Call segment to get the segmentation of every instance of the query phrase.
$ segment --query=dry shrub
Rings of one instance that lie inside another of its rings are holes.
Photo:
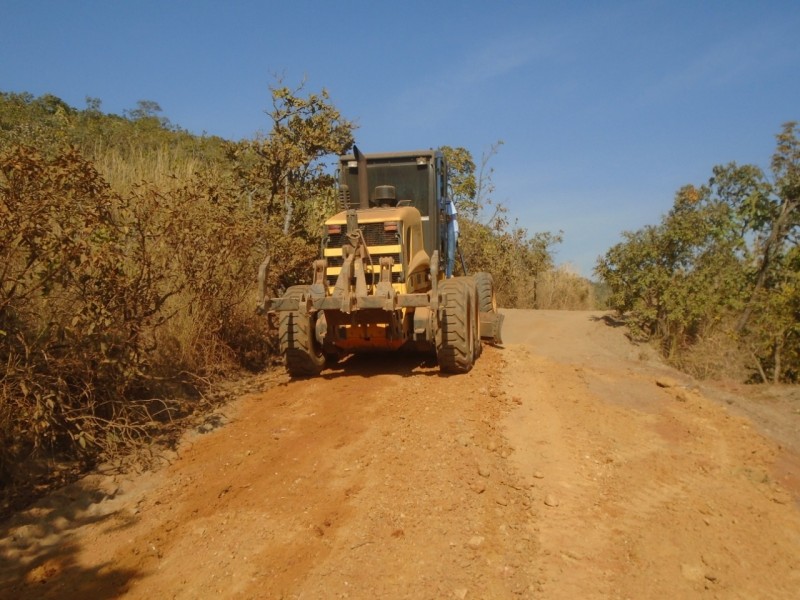
[[[497,282],[498,278],[493,274],[494,280],[498,283],[495,283],[498,304],[503,307],[529,309],[536,307],[536,277],[532,274],[524,276],[512,277],[508,279]]]
[[[235,202],[230,194],[220,193],[205,182],[195,181],[175,191],[164,193],[153,187],[137,187],[133,203],[136,213],[134,221],[140,232],[140,244],[137,250],[136,263],[154,265],[147,274],[169,299],[163,308],[164,323],[154,330],[150,339],[153,355],[163,375],[171,375],[179,371],[186,371],[205,377],[223,370],[230,362],[231,353],[219,334],[235,308],[242,304],[253,285],[258,263],[255,247],[259,232],[258,222]]]
[[[255,369],[265,365],[270,342],[266,324],[253,316],[255,276],[264,253],[274,248],[280,268],[294,266],[292,259],[306,261],[309,248],[295,239],[266,234],[259,218],[226,188],[201,177],[165,191],[141,184],[125,197],[115,194],[93,166],[72,148],[48,159],[30,148],[18,146],[0,154],[0,359],[4,367],[0,380],[0,474],[4,481],[23,457],[55,452],[89,461],[115,456],[160,433],[175,413],[176,405],[158,399],[180,391],[201,391],[202,385],[243,365]],[[276,272],[268,276],[272,288],[281,285]]]
[[[58,449],[70,446],[89,455],[89,447],[111,451],[146,433],[147,423],[155,420],[150,405],[119,402],[140,374],[144,362],[139,333],[157,313],[162,299],[140,272],[128,272],[128,229],[119,218],[125,208],[92,166],[72,148],[49,160],[30,149],[18,146],[0,156],[0,326],[0,357],[6,368],[1,380],[2,400],[8,422],[4,423],[0,472],[4,474],[19,456],[43,447]]]
[[[536,308],[543,309],[566,310],[591,310],[597,307],[593,284],[588,280],[571,271],[568,266],[561,266],[556,269],[549,270],[540,274],[536,284]]]
[[[748,352],[741,347],[731,329],[727,328],[718,330],[702,337],[691,344],[674,353],[674,358],[670,361],[676,368],[702,380],[741,380],[742,374],[752,370],[752,360]]]

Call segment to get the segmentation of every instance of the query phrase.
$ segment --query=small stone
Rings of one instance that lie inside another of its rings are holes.
[[[538,471],[537,471],[533,473],[533,477],[536,479],[542,479],[544,478],[544,474],[542,472]]]
[[[481,536],[473,536],[468,542],[468,546],[474,549],[476,549],[480,547],[483,543],[485,538]]]
[[[559,506],[559,500],[554,495],[550,494],[549,494],[545,497],[544,502],[544,504],[550,507],[555,507]]]
[[[507,506],[508,504],[508,500],[504,497],[501,496],[501,497],[496,498],[496,503],[502,506]]]
[[[454,590],[454,596],[460,600],[464,600],[466,598],[468,589],[464,588],[458,588]]]
[[[658,387],[665,388],[672,388],[677,387],[681,384],[678,381],[670,377],[663,376],[656,379],[655,382]]]
[[[472,491],[478,494],[479,494],[483,493],[486,489],[486,485],[482,481],[478,481],[474,483],[471,486]]]
[[[470,435],[465,433],[460,433],[462,434],[457,435],[455,439],[458,444],[464,446],[469,446],[471,440],[471,436]]]
[[[478,474],[482,477],[488,478],[489,477],[491,472],[488,465],[484,464],[479,464],[478,467]]]

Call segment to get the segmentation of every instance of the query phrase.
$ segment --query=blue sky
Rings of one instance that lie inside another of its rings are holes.
[[[158,101],[166,118],[191,131],[238,139],[268,128],[269,89],[278,74],[292,87],[305,79],[308,93],[325,88],[344,116],[357,122],[356,142],[365,153],[452,145],[468,147],[477,160],[499,139],[504,142],[492,160],[494,195],[529,232],[563,230],[564,242],[556,248],[556,262],[572,264],[589,277],[598,256],[620,239],[620,232],[656,222],[670,208],[675,191],[686,183],[705,183],[714,165],[733,161],[767,166],[782,122],[800,119],[800,1],[679,1],[604,2],[350,1],[71,1],[1,0],[0,9],[0,91],[51,93],[82,109],[87,96],[101,98],[103,111],[120,114],[141,99]]]

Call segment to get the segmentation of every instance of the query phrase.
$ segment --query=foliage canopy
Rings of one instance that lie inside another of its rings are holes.
[[[613,247],[598,261],[596,272],[611,288],[609,305],[622,313],[629,313],[632,330],[640,337],[659,339],[666,356],[679,364],[698,363],[697,349],[712,340],[726,339],[729,343],[716,346],[719,351],[707,373],[721,372],[730,364],[732,347],[739,353],[735,363],[745,365],[762,381],[797,381],[800,373],[800,262],[798,246],[800,227],[800,147],[796,122],[785,123],[771,161],[771,179],[758,166],[730,164],[715,167],[707,184],[697,187],[688,184],[676,193],[673,207],[658,225],[623,233],[623,241]]]

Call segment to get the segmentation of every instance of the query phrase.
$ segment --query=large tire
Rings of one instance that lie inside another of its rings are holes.
[[[449,279],[441,283],[439,288],[441,297],[441,318],[439,335],[437,341],[437,357],[440,368],[443,372],[454,373],[466,373],[472,368],[475,355],[475,343],[474,310],[472,306],[472,296],[468,282],[460,279]]]
[[[309,314],[302,314],[298,311],[285,311],[280,313],[279,330],[280,350],[284,357],[287,370],[292,377],[308,377],[318,375],[325,366],[326,360],[324,355],[315,338],[315,317]],[[302,285],[289,287],[283,298],[295,298],[300,299],[309,292],[309,286]]]
[[[476,361],[482,353],[482,344],[480,336],[479,303],[478,291],[475,278],[468,277],[464,279],[468,287],[471,300],[470,301],[472,320],[472,329],[474,338],[473,345],[473,360]]]
[[[493,279],[490,273],[484,272],[478,272],[474,277],[476,285],[478,298],[478,308],[479,312],[497,312],[497,306],[493,283]]]

